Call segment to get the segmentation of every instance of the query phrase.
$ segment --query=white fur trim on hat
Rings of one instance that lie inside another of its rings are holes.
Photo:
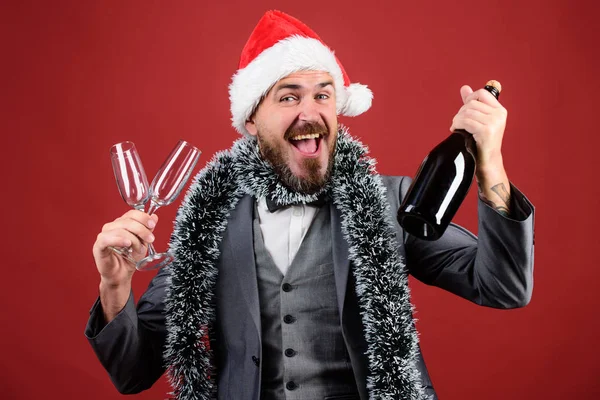
[[[232,124],[235,129],[242,134],[249,135],[244,126],[263,98],[278,81],[292,73],[303,70],[323,71],[327,72],[333,77],[336,94],[336,107],[338,115],[355,116],[364,112],[370,108],[372,100],[372,93],[366,85],[352,84],[348,87],[344,87],[344,78],[333,52],[318,40],[296,35],[280,41],[265,50],[244,68],[236,72],[229,87],[229,95],[231,104]]]
[[[346,104],[340,114],[351,117],[359,115],[366,111],[371,107],[373,96],[372,91],[365,85],[357,83],[353,83],[345,88],[347,96]]]

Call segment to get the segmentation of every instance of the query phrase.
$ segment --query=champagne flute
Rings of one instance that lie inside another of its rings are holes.
[[[152,183],[150,190],[150,205],[147,213],[151,215],[156,212],[159,208],[170,204],[177,198],[190,176],[198,160],[201,153],[197,148],[185,141],[180,140],[160,168]],[[151,270],[157,268],[161,268],[173,261],[174,257],[170,252],[156,253],[153,247],[149,244],[148,249],[148,256],[138,262],[136,268],[139,270]]]
[[[135,209],[144,212],[144,208],[150,197],[150,191],[146,175],[138,152],[134,143],[126,141],[113,145],[110,150],[111,161],[116,182],[121,196],[126,203]],[[135,260],[131,255],[131,248],[118,248],[110,246],[110,249],[123,257],[132,263],[137,264]]]

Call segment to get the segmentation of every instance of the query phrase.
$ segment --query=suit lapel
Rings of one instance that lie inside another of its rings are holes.
[[[334,272],[340,319],[342,319],[345,297],[348,280],[348,276],[350,264],[349,260],[348,245],[346,240],[343,236],[341,229],[341,215],[339,210],[331,202],[330,207],[333,250],[333,256]]]
[[[253,243],[253,206],[254,202],[253,197],[246,195],[240,199],[237,207],[232,210],[229,219],[228,228],[226,231],[224,241],[226,250],[223,254],[222,266],[228,269],[228,276],[234,275],[237,280],[246,304],[256,327],[260,337],[260,316],[258,288]]]

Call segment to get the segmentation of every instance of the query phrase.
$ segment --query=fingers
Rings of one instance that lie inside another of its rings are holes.
[[[130,210],[124,214],[116,220],[123,219],[130,219],[138,221],[141,224],[149,228],[150,229],[154,229],[158,221],[158,217],[155,213],[151,216],[147,214],[142,211],[136,210]]]
[[[139,211],[133,210],[128,212],[114,221],[106,224],[103,226],[102,231],[104,232],[116,229],[125,229],[129,231],[140,238],[144,241],[149,242],[153,240],[152,232],[156,226],[158,220],[156,216],[151,216]]]
[[[104,253],[109,246],[118,247],[131,247],[135,253],[145,254],[146,248],[145,244],[154,242],[155,238],[152,232],[158,221],[158,217],[155,215],[150,216],[140,211],[134,210],[130,210],[122,216],[111,222],[104,225],[101,232],[97,237],[94,247],[94,252]]]
[[[151,243],[155,240],[152,231],[137,221],[128,219],[121,220],[118,220],[104,226],[102,233],[113,233],[121,235],[122,237],[126,237],[132,240],[132,244],[134,245],[138,244],[134,242]]]
[[[498,100],[489,92],[483,88],[473,92],[469,86],[466,85],[460,88],[461,98],[463,99],[463,103],[466,104],[473,100],[481,102],[494,108],[498,108],[502,106]]]
[[[494,116],[489,106],[472,100],[469,103],[462,107],[454,118],[449,131],[453,131],[457,129],[464,129],[468,130],[465,123],[467,121],[472,121],[477,122],[482,125],[488,125],[494,122]],[[471,127],[474,125],[469,122],[469,126]]]
[[[469,96],[473,93],[473,91],[470,86],[466,85],[463,85],[460,89],[460,94],[463,102],[465,105],[468,101]]]
[[[112,230],[109,234],[105,232],[98,234],[97,239],[95,243],[94,248],[100,251],[104,251],[107,247],[128,247],[132,246],[133,242],[131,237],[131,233],[127,234],[123,234],[123,232],[120,234]]]
[[[480,125],[492,126],[499,125],[499,121],[505,121],[507,115],[506,111],[493,95],[483,88],[473,92],[469,86],[465,85],[460,88],[461,97],[463,100],[464,104],[453,119],[450,131],[458,129],[463,129],[467,130],[472,129],[471,133],[475,134],[481,129]]]
[[[474,134],[479,131],[486,126],[485,122],[482,122],[475,119],[470,118],[458,117],[458,116],[454,118],[453,123],[450,129],[452,131],[459,129],[463,129],[470,133]]]
[[[470,100],[460,108],[458,113],[464,112],[468,110],[475,110],[487,115],[493,114],[494,113],[496,109],[486,104],[476,100]]]
[[[151,243],[155,240],[153,235],[146,240],[141,239],[139,236],[124,228],[117,228],[101,232],[97,237],[94,247],[94,253],[101,254],[107,252],[109,247],[124,247],[131,248],[134,253],[143,255],[146,251],[146,243]]]

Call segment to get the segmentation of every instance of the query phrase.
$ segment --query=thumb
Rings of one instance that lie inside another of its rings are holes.
[[[463,103],[466,104],[467,100],[469,95],[473,93],[473,91],[470,86],[466,85],[463,85],[460,89],[460,93]]]

